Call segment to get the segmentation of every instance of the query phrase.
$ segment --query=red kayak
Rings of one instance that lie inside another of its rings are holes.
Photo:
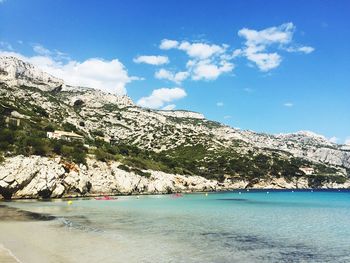
[[[105,196],[101,197],[96,197],[95,200],[115,200],[119,199],[116,197]]]

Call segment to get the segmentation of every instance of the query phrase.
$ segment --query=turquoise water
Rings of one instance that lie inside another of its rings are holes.
[[[42,221],[36,219],[11,221],[0,221],[0,242],[10,249],[23,262],[350,262],[350,191],[321,192],[261,191],[240,192],[183,195],[180,199],[170,195],[130,197],[119,197],[116,201],[74,200],[72,205],[68,205],[66,201],[59,200],[54,202],[22,201],[3,203],[8,206],[27,211],[54,216],[54,220]]]

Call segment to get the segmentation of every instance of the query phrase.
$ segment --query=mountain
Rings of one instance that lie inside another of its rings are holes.
[[[0,56],[0,82],[6,82],[8,85],[13,86],[28,85],[32,87],[36,87],[44,91],[48,91],[53,88],[63,84],[63,81],[48,74],[40,70],[31,64],[23,61],[14,57]]]
[[[3,157],[3,164],[0,168],[0,193],[7,196],[25,196],[20,193],[33,179],[26,179],[28,183],[22,185],[15,180],[1,183],[12,173],[6,172],[17,161],[17,169],[23,166],[23,162],[30,162],[36,172],[34,161],[41,167],[49,165],[51,160],[56,168],[65,170],[62,175],[55,176],[62,181],[72,172],[89,174],[88,180],[90,187],[78,190],[67,183],[61,184],[64,189],[62,193],[53,195],[54,189],[47,190],[46,195],[51,196],[60,196],[74,193],[80,195],[99,194],[91,180],[96,178],[92,172],[97,167],[107,170],[110,175],[121,173],[127,177],[138,177],[145,181],[143,187],[130,188],[128,193],[141,192],[160,192],[173,191],[175,183],[182,180],[180,190],[207,190],[245,187],[347,187],[350,170],[350,148],[330,142],[324,137],[308,131],[286,134],[272,135],[237,129],[207,119],[200,113],[180,110],[168,111],[142,108],[134,104],[128,96],[119,96],[90,88],[69,86],[62,81],[15,57],[0,57],[0,108],[4,125],[6,120],[20,120],[20,126],[3,128],[0,138],[0,151]],[[46,131],[61,130],[72,131],[84,137],[84,143],[58,141],[46,139]],[[161,190],[150,191],[149,187],[157,173],[163,173],[174,181]],[[215,187],[191,189],[186,180],[195,176],[206,180],[206,187],[215,181]],[[311,168],[315,171],[309,175],[299,169],[303,167]],[[124,192],[117,188],[109,188],[112,193]],[[182,179],[176,179],[180,174]],[[116,176],[111,182],[116,182]],[[15,187],[10,187],[15,182]]]

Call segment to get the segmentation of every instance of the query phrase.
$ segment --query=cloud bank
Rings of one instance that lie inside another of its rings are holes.
[[[144,56],[139,56],[133,60],[136,63],[144,63],[152,65],[161,65],[169,63],[169,61],[168,57],[164,56],[150,56],[142,55]]]
[[[189,77],[189,73],[186,71],[185,71],[174,73],[165,69],[161,69],[155,73],[155,78],[159,79],[163,79],[171,81],[177,84],[179,84],[187,78]]]
[[[164,107],[165,104],[186,97],[187,95],[184,89],[177,87],[173,88],[162,88],[153,90],[153,91],[150,96],[144,97],[138,100],[137,104],[142,107],[158,109],[162,107],[167,110],[176,108],[174,104],[171,104]]]
[[[119,95],[126,95],[126,90],[125,86],[133,80],[138,79],[138,78],[129,76],[125,67],[118,59],[106,60],[99,58],[90,58],[80,62],[80,61],[73,60],[66,56],[62,52],[49,50],[40,45],[34,45],[33,49],[36,55],[32,56],[24,56],[16,52],[0,51],[0,55],[14,56],[33,64],[43,71],[63,80],[70,85],[88,87],[101,90]]]
[[[227,51],[228,45],[224,45],[210,44],[202,42],[194,42],[184,41],[180,42],[176,40],[163,39],[159,46],[160,49],[167,50],[174,49],[185,52],[189,59],[186,64],[186,69],[178,72],[174,72],[164,69],[159,70],[154,76],[158,79],[164,79],[179,84],[183,81],[189,78],[195,81],[202,80],[216,80],[221,74],[231,72],[235,65],[227,60],[231,59],[225,54]]]
[[[300,52],[308,54],[314,51],[314,48],[309,46],[293,46],[292,43],[293,35],[296,29],[293,23],[289,22],[290,23],[285,23],[279,26],[270,27],[259,31],[251,29],[245,28],[238,31],[239,36],[245,39],[244,47],[241,49],[236,49],[233,54],[233,56],[243,56],[256,65],[261,71],[266,72],[279,66],[282,60],[281,55],[276,52],[269,52],[268,49],[272,47],[277,47],[278,50],[284,50],[288,52]]]

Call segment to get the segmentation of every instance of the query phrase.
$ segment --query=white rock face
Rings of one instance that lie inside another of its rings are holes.
[[[65,172],[64,168],[55,161],[37,156],[25,157],[21,156],[17,156],[6,160],[4,164],[0,166],[0,179],[1,183],[0,190],[4,197],[11,196],[15,194],[21,197],[32,197],[47,196],[46,192],[50,192],[54,191],[60,179]]]
[[[102,92],[98,90],[90,89],[85,89],[81,88],[79,89],[71,90],[70,94],[71,96],[67,99],[71,100],[69,104],[73,106],[75,102],[79,100],[86,104],[87,104],[91,107],[98,108],[100,108],[107,104],[113,104],[117,105],[121,108],[122,108],[130,106],[134,106],[134,104],[131,99],[127,96],[126,95],[120,96],[108,93]],[[66,91],[65,87],[61,90]]]
[[[0,166],[0,195],[5,198],[57,198],[71,196],[91,196],[125,194],[155,194],[162,193],[187,192],[217,191],[248,188],[261,189],[301,189],[310,188],[306,178],[295,178],[289,181],[283,178],[277,178],[263,179],[253,183],[243,180],[233,181],[227,181],[220,183],[214,180],[209,180],[199,176],[192,176],[169,174],[163,172],[147,170],[151,175],[148,177],[138,175],[132,172],[127,172],[118,168],[120,163],[117,162],[105,163],[88,158],[87,166],[83,165],[71,167],[68,172],[60,158],[52,159],[36,156],[27,157],[21,156],[8,158]],[[350,179],[343,184],[331,183],[327,183],[321,186],[323,188],[350,188]]]
[[[182,192],[205,191],[210,191],[221,189],[218,182],[210,180],[197,176],[189,176],[169,174],[157,171],[146,171],[151,174],[150,178],[138,175],[132,172],[127,172],[118,168],[119,163],[115,162],[108,164],[94,160],[88,159],[87,166],[82,165],[76,166],[69,171],[66,171],[64,163],[61,162],[60,158],[52,159],[36,156],[27,157],[21,156],[9,158],[0,166],[0,194],[5,198],[56,198],[64,196],[89,196],[109,194],[141,194]]]
[[[59,86],[63,84],[63,81],[48,74],[40,70],[31,64],[10,56],[0,56],[0,81],[6,82],[10,86],[18,86],[23,85],[35,87],[45,91],[50,90]]]
[[[306,178],[298,178],[300,179],[294,178],[293,180],[289,181],[288,181],[284,178],[272,178],[270,179],[264,180],[260,180],[260,181],[256,183],[251,185],[250,187],[256,189],[305,189],[310,188],[310,187]]]
[[[163,110],[160,110],[156,112],[158,112],[163,115],[179,118],[188,118],[199,119],[203,119],[205,118],[203,114],[195,112],[188,111],[176,110],[171,110],[167,111]]]

